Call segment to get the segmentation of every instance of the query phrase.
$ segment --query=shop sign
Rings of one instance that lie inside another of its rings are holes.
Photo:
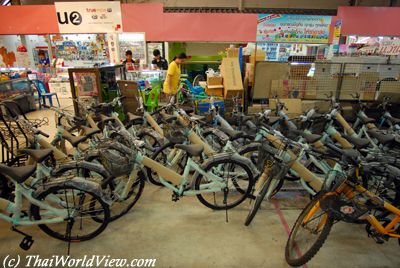
[[[331,21],[331,16],[296,15],[291,14],[258,14],[257,33],[256,41],[260,42],[284,42],[307,43],[329,43],[329,37]]]
[[[108,38],[107,38],[109,54],[110,63],[116,64],[120,63],[119,55],[118,42],[118,34],[114,33],[110,33],[112,34],[108,34]]]
[[[385,55],[400,55],[400,40],[392,40],[388,41],[385,41],[381,43],[378,49],[378,54]]]
[[[121,6],[119,1],[109,1],[103,2],[96,1],[92,2],[55,2],[59,31],[61,33],[99,33],[122,32]]]

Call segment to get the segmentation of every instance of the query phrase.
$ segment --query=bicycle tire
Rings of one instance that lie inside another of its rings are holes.
[[[245,199],[249,197],[254,184],[254,181],[251,169],[245,164],[237,160],[230,158],[223,159],[215,159],[210,161],[204,169],[205,172],[208,172],[212,168],[219,165],[224,164],[234,164],[239,166],[244,169],[247,175],[248,185],[244,191],[239,199],[234,202],[230,204],[225,204],[221,206],[208,202],[203,195],[204,193],[200,193],[196,195],[200,202],[207,207],[216,210],[221,210],[230,209],[235,207],[242,203]],[[195,179],[194,189],[198,191],[202,188],[200,186],[202,182],[203,175],[199,174]],[[236,191],[238,186],[235,186]],[[240,192],[242,191],[237,191]]]
[[[285,258],[288,264],[292,266],[301,266],[305,264],[313,258],[317,253],[323,245],[327,238],[334,222],[334,218],[332,214],[328,212],[324,212],[327,218],[322,230],[320,234],[313,244],[309,248],[305,253],[300,251],[298,248],[297,241],[296,244],[297,250],[296,255],[302,254],[302,256],[297,256],[297,258],[292,258],[290,253],[292,248],[291,242],[294,236],[296,236],[297,232],[303,223],[304,218],[308,215],[309,211],[319,202],[324,198],[324,193],[320,193],[312,200],[311,200],[298,217],[293,227],[286,244],[285,251]]]
[[[246,134],[243,134],[239,136],[231,140],[231,141],[239,146],[244,146],[253,142],[254,142],[255,138],[254,136]],[[240,141],[241,140],[243,141]]]
[[[128,213],[134,206],[137,203],[141,196],[143,192],[145,184],[144,176],[145,176],[141,170],[138,172],[138,176],[134,183],[133,183],[131,188],[126,199],[124,200],[127,200],[132,197],[137,186],[138,188],[133,199],[131,199],[124,209],[117,213],[113,206],[115,204],[122,203],[118,201],[114,201],[114,199],[111,195],[111,199],[113,200],[113,204],[110,205],[110,222],[114,221],[120,218]],[[104,190],[105,192],[108,186],[112,192],[115,190],[114,180],[110,180],[107,184],[102,185],[103,192]]]
[[[12,191],[9,186],[8,183],[8,179],[2,175],[0,173],[0,198],[9,199],[12,193]]]
[[[165,163],[165,158],[167,154],[162,152],[169,148],[174,148],[175,144],[174,144],[170,142],[165,144],[162,147],[156,151],[151,157],[152,160],[157,160],[160,155],[163,154],[163,158],[162,158],[164,162],[162,163]],[[153,184],[157,186],[165,186],[157,179],[159,175],[155,174],[153,174],[153,171],[149,168],[146,167],[147,175],[149,181]],[[183,168],[181,164],[176,165],[181,169],[183,170],[184,166]],[[183,157],[184,158],[188,157],[185,152],[182,152],[185,154]],[[184,162],[186,165],[186,161],[180,161],[181,163]],[[157,178],[154,176],[157,175]]]
[[[86,241],[92,239],[97,236],[104,231],[108,224],[109,223],[110,213],[108,204],[99,196],[93,192],[85,191],[84,193],[92,196],[91,200],[96,200],[100,206],[101,210],[104,214],[104,218],[103,222],[101,222],[99,227],[89,234],[81,237],[74,237],[76,238],[68,237],[66,233],[64,236],[57,232],[51,229],[59,224],[39,224],[38,227],[44,232],[48,235],[57,239],[68,242],[77,242]],[[63,184],[61,185],[50,186],[36,197],[39,200],[43,201],[47,195],[51,195],[55,190],[70,189],[80,191],[84,191],[74,186],[70,186]],[[36,221],[42,220],[40,213],[40,208],[33,204],[30,206],[31,214]],[[62,229],[67,230],[64,226]]]
[[[255,198],[255,200],[253,203],[252,207],[249,212],[249,213],[246,218],[245,222],[245,226],[249,226],[252,221],[257,213],[265,196],[267,192],[272,179],[270,179],[271,176],[267,176],[269,177],[263,184],[259,193]]]
[[[257,166],[258,162],[258,154],[261,143],[252,143],[248,144],[239,148],[238,150],[238,154],[245,157],[250,159],[255,166]],[[250,153],[253,153],[249,156],[251,157],[246,156]]]

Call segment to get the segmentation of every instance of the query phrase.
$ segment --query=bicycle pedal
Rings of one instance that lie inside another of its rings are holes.
[[[172,201],[175,202],[179,201],[180,198],[178,197],[180,196],[175,193],[173,193],[172,196]]]
[[[22,240],[19,246],[20,246],[20,248],[26,251],[30,249],[34,242],[34,241],[31,236],[25,236]]]
[[[11,230],[24,236],[24,237],[19,246],[20,246],[21,249],[25,250],[29,250],[34,242],[33,237],[17,229],[13,226],[11,229]]]

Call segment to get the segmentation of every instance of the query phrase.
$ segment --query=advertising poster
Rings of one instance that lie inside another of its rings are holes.
[[[59,31],[61,33],[99,33],[122,32],[122,25],[121,6],[119,1],[94,1],[92,2],[55,2]]]
[[[341,33],[342,21],[343,20],[340,19],[336,20],[334,27],[333,36],[332,44],[337,45],[339,44]]]
[[[257,33],[257,42],[285,42],[308,43],[329,43],[329,37],[331,21],[331,16],[296,15],[288,14],[258,14]]]
[[[98,96],[99,92],[98,91],[97,81],[96,79],[96,75],[97,74],[88,72],[89,73],[74,73],[75,77],[76,85],[78,96]]]

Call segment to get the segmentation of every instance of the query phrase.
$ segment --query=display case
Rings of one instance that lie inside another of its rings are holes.
[[[119,41],[119,47],[120,59],[123,60],[125,59],[125,54],[127,50],[131,50],[132,52],[132,58],[135,60],[139,60],[140,64],[142,65],[147,63],[147,61],[145,35],[144,33],[122,33],[118,35]]]
[[[118,95],[118,86],[117,81],[121,80],[125,80],[125,69],[123,65],[110,65],[94,68],[68,68],[72,97],[75,99],[86,99],[95,102],[108,102]],[[75,101],[74,106],[76,114],[80,113],[77,103]]]
[[[0,81],[0,101],[8,100],[12,100],[18,103],[24,113],[35,110],[35,102],[33,96],[33,91],[31,87],[31,83],[28,78],[21,78],[17,79],[13,79],[8,81]]]
[[[136,71],[130,71],[126,72],[126,80],[136,81],[143,80],[157,79],[161,81],[165,79],[167,71],[159,70],[138,70]]]

